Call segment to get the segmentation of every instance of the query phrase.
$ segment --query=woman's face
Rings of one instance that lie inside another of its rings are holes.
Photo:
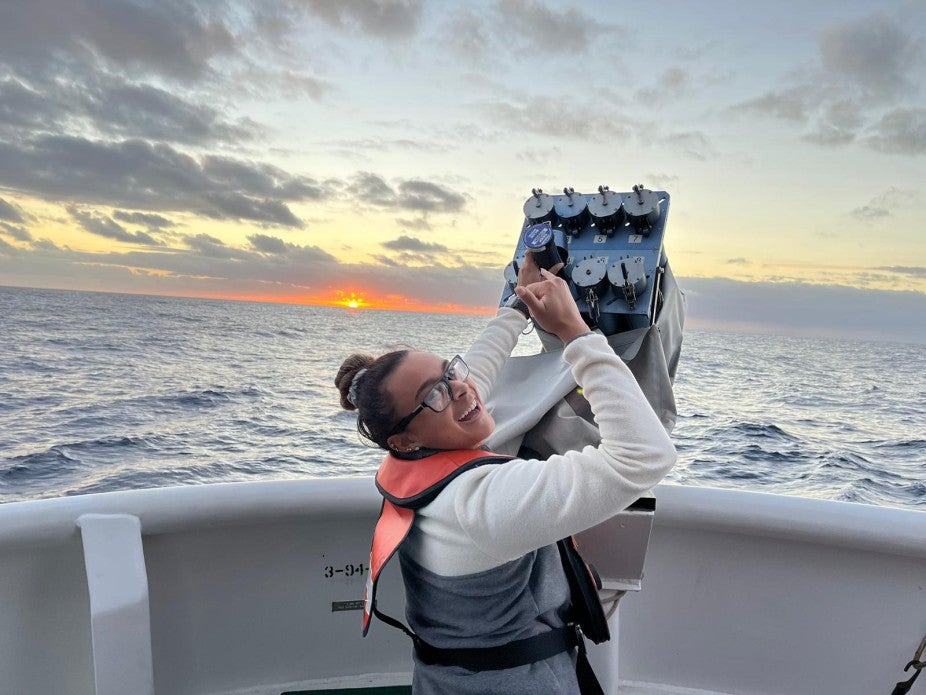
[[[467,449],[479,446],[494,430],[494,420],[487,411],[474,383],[469,378],[464,381],[453,380],[447,381],[452,399],[447,408],[438,413],[427,407],[411,420],[403,432],[394,435],[388,439],[391,448],[400,451],[410,450],[416,447],[442,449]],[[392,396],[398,420],[413,412],[421,403],[430,390],[444,375],[448,362],[437,356],[424,352],[413,351],[408,353],[384,383],[384,387]]]

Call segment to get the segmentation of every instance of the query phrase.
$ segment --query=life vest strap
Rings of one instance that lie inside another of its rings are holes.
[[[429,645],[417,637],[414,641],[415,651],[419,659],[428,665],[458,666],[474,671],[499,670],[512,668],[544,660],[578,646],[581,639],[573,624],[546,631],[534,636],[509,642],[499,646],[479,648],[440,648]]]
[[[558,654],[578,648],[575,667],[581,695],[605,695],[589,663],[581,629],[578,625],[571,623],[562,627],[550,630],[531,637],[513,641],[498,646],[482,648],[439,648],[431,646],[415,635],[413,639],[416,654],[421,661],[428,665],[458,666],[473,671],[503,670],[542,661]],[[384,617],[377,612],[378,617]]]

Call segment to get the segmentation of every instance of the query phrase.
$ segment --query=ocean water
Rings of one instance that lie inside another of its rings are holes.
[[[353,415],[340,409],[332,379],[343,357],[355,350],[377,352],[395,345],[407,345],[449,356],[465,351],[487,318],[0,287],[0,502],[136,488],[229,481],[372,474],[382,454],[360,444]],[[926,509],[926,346],[686,330],[676,387],[679,419],[673,435],[680,457],[669,481],[912,508]],[[524,336],[515,354],[529,354],[540,349],[535,335]]]

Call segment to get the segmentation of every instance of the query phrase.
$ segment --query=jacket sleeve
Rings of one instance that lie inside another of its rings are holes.
[[[479,394],[484,401],[491,391],[493,383],[516,345],[520,334],[527,324],[527,319],[516,309],[502,307],[476,340],[470,349],[463,357],[470,369],[470,376],[476,385]]]
[[[423,531],[432,533],[436,542],[425,560],[435,570],[450,574],[479,571],[519,557],[531,551],[591,527],[615,515],[661,480],[673,466],[677,455],[667,433],[646,400],[633,375],[600,334],[587,334],[565,347],[564,356],[589,401],[600,430],[601,444],[540,460],[515,459],[503,465],[481,467],[465,473],[451,483],[435,502],[419,512]],[[434,557],[432,553],[455,552],[456,559]]]

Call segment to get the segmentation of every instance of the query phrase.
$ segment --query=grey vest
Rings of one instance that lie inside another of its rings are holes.
[[[557,547],[551,544],[494,568],[473,574],[451,577],[436,574],[418,564],[400,546],[399,555],[406,593],[406,618],[412,630],[430,645],[442,648],[490,647],[533,636],[564,625],[570,603],[570,594]],[[563,652],[545,660],[501,671],[472,671],[456,666],[424,665],[416,659],[412,691],[417,695],[445,694],[464,695],[508,695],[579,694],[574,661],[571,653]]]

